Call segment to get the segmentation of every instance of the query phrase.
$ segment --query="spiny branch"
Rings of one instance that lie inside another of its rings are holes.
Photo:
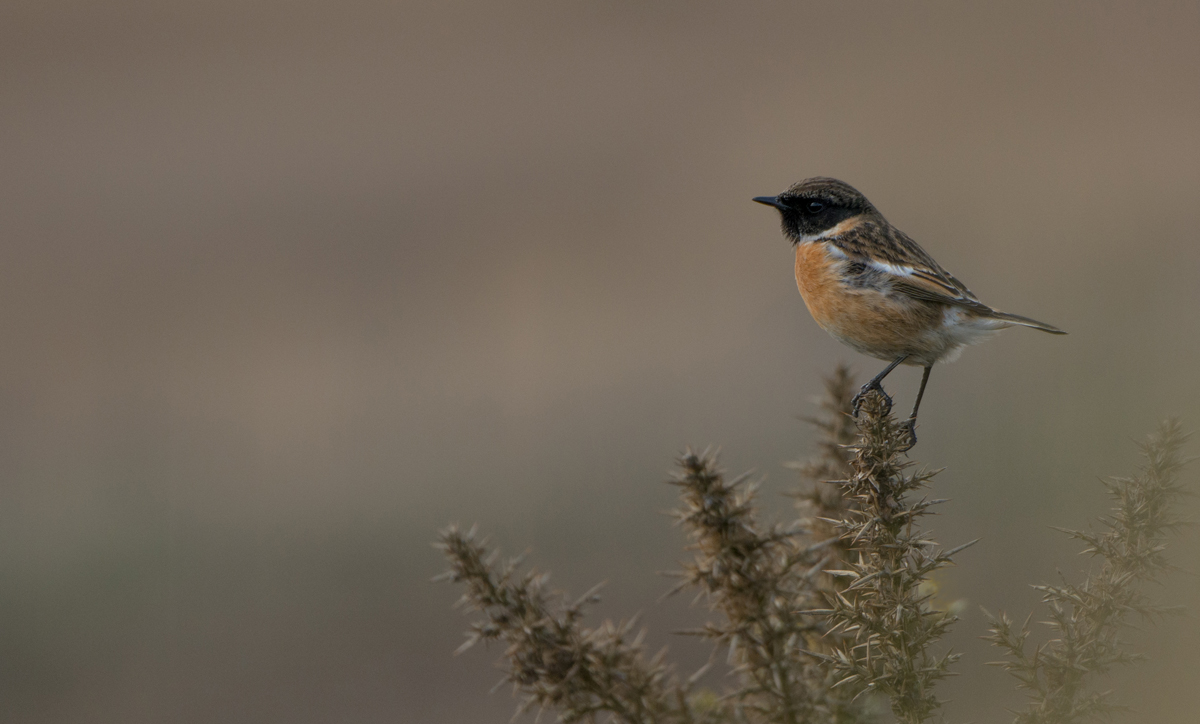
[[[1177,475],[1185,462],[1179,452],[1187,438],[1177,420],[1168,420],[1140,448],[1147,462],[1133,478],[1114,478],[1104,483],[1115,506],[1112,514],[1101,519],[1101,531],[1064,531],[1086,545],[1084,552],[1101,560],[1100,568],[1078,585],[1036,586],[1049,610],[1049,625],[1058,637],[1028,653],[1025,644],[1029,631],[1028,620],[1018,629],[1004,613],[992,617],[988,641],[1005,651],[1008,660],[997,663],[1017,679],[1019,688],[1030,691],[1029,706],[1013,720],[1018,724],[1075,724],[1115,710],[1105,693],[1090,691],[1090,681],[1115,666],[1137,662],[1141,657],[1128,651],[1119,637],[1131,614],[1148,619],[1177,611],[1154,605],[1137,585],[1142,582],[1159,580],[1171,570],[1165,555],[1166,538],[1182,524],[1173,509],[1184,492]]]
[[[850,462],[851,474],[841,485],[844,498],[848,501],[845,513],[836,524],[847,552],[844,570],[829,572],[845,579],[844,587],[829,596],[829,608],[810,612],[830,619],[833,630],[846,636],[844,642],[828,658],[840,678],[838,684],[884,694],[890,699],[893,712],[902,722],[917,724],[929,718],[942,704],[934,695],[934,685],[947,675],[958,655],[947,652],[936,656],[931,648],[957,619],[953,614],[933,608],[922,586],[938,570],[951,564],[952,556],[967,546],[944,552],[917,524],[939,500],[910,498],[934,476],[934,472],[905,472],[912,465],[900,456],[908,447],[907,430],[888,413],[882,396],[873,390],[866,396],[858,418],[859,436]]]

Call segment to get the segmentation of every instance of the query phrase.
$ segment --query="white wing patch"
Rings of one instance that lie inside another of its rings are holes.
[[[872,259],[867,264],[874,269],[897,276],[903,277],[912,276],[914,269],[910,266],[902,266],[876,260]]]

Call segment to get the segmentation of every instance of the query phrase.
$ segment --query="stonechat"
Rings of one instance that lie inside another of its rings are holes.
[[[890,362],[886,368],[861,388],[853,403],[856,415],[864,395],[873,388],[881,394],[889,410],[892,402],[881,386],[883,379],[901,363],[924,367],[921,383],[909,421],[910,447],[916,442],[915,425],[920,403],[934,363],[953,361],[965,346],[981,341],[999,330],[1016,325],[1064,335],[1060,328],[1022,316],[998,311],[984,304],[961,282],[943,268],[911,238],[892,225],[859,191],[837,179],[817,177],[799,182],[777,196],[755,197],[754,201],[774,207],[781,213],[783,233],[795,246],[795,276],[799,291],[815,321],[835,338],[859,352]]]

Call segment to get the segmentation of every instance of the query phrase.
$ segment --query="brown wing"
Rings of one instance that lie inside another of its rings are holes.
[[[896,270],[889,274],[893,289],[916,299],[968,308],[981,314],[990,314],[995,311],[984,304],[961,282],[943,268],[912,239],[885,221],[865,220],[830,242],[850,258],[870,265],[877,270],[891,268]]]
[[[866,272],[869,267],[873,273],[884,275],[893,290],[915,299],[965,308],[982,316],[1055,334],[1067,334],[1062,330],[1049,324],[1018,315],[997,311],[984,304],[961,282],[943,268],[912,239],[879,218],[864,220],[846,232],[829,241]]]

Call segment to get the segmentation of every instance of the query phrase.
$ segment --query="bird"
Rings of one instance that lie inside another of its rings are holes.
[[[857,418],[863,399],[872,389],[879,392],[889,413],[893,402],[881,386],[885,377],[901,364],[924,367],[919,390],[907,424],[909,439],[905,452],[916,444],[916,419],[933,364],[955,360],[965,346],[980,342],[1006,327],[1022,326],[1058,335],[1067,333],[1052,325],[1022,316],[999,311],[981,302],[974,293],[939,264],[910,237],[891,224],[861,192],[843,181],[827,177],[814,177],[798,182],[779,195],[754,197],[753,201],[776,208],[780,214],[783,234],[795,248],[795,279],[801,295],[815,322],[835,338],[858,352],[889,362],[886,368],[863,386],[853,400],[853,413]]]

